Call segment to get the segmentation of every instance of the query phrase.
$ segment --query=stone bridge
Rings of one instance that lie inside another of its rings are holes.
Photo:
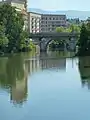
[[[64,49],[68,49],[66,47],[68,43],[70,50],[74,51],[73,50],[75,49],[78,37],[79,37],[79,33],[73,33],[75,32],[71,33],[64,32],[60,33],[58,33],[54,32],[56,33],[50,32],[52,33],[36,33],[34,34],[30,33],[30,37],[28,38],[31,38],[36,45],[37,43],[40,47],[41,52],[42,51],[46,51],[47,49],[47,47],[52,40],[63,40],[64,42]]]

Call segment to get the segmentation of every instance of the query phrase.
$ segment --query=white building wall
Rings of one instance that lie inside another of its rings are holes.
[[[40,28],[41,16],[40,14],[30,12],[28,13],[29,19],[29,32],[32,33],[36,33],[40,32]]]

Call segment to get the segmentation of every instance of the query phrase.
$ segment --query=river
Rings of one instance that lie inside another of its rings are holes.
[[[0,120],[90,120],[90,57],[81,57],[79,58],[75,57],[70,57],[74,55],[72,53],[58,52],[50,52],[46,53],[37,54],[33,53],[25,53],[10,55],[4,57],[0,57]]]

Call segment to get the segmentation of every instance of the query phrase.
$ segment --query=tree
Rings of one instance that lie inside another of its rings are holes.
[[[68,33],[74,32],[78,32],[79,34],[80,30],[80,26],[79,25],[75,25],[73,24],[68,27],[67,28],[63,27],[58,27],[56,28],[56,32],[70,32]]]
[[[64,27],[57,27],[56,30],[56,32],[64,32],[65,28],[64,30]]]
[[[82,25],[80,33],[80,38],[78,42],[79,47],[78,51],[78,55],[87,55],[88,47],[88,32],[86,27],[85,24],[82,24]]]
[[[23,30],[24,22],[22,14],[21,15],[19,11],[18,13],[15,9],[15,8],[8,4],[2,4],[4,5],[0,5],[0,25],[4,26],[5,30],[5,37],[7,37],[3,40],[7,41],[6,38],[9,40],[8,43],[8,52],[10,52],[15,48],[16,51],[19,51],[22,41],[25,41],[23,42],[24,44],[27,37],[24,33],[25,31]]]
[[[5,28],[4,27],[0,25],[0,51],[4,51],[8,44],[8,39],[5,35]]]

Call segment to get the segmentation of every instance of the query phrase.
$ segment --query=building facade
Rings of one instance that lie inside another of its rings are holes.
[[[29,22],[28,27],[29,28],[29,32],[32,33],[39,33],[41,30],[41,14],[36,13],[32,12],[29,12],[28,14],[29,20],[28,18]]]
[[[41,17],[41,32],[55,32],[57,27],[61,27],[60,26],[66,27],[66,15],[61,15],[47,14],[42,14]]]
[[[66,21],[66,15],[60,15],[46,14],[40,14],[32,12],[30,12],[28,13],[29,19],[28,18],[29,22],[29,26],[28,24],[29,28],[29,32],[31,33],[46,32],[55,32],[57,27],[64,26],[62,27],[66,27],[67,24],[66,23],[67,19]]]

